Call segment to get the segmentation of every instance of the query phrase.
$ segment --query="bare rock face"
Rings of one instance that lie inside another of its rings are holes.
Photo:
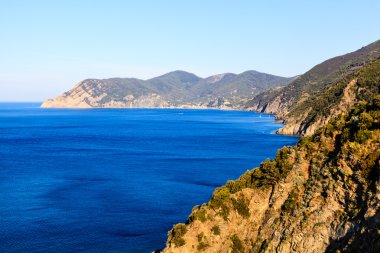
[[[170,103],[158,94],[152,92],[148,92],[144,94],[124,94],[113,97],[108,93],[109,85],[100,80],[86,80],[79,83],[72,89],[53,99],[45,100],[41,107],[44,108],[159,108],[170,107]]]
[[[53,99],[49,99],[45,100],[43,104],[40,106],[43,108],[91,108],[90,101],[95,102],[100,97],[95,97],[91,94],[91,90],[87,90],[86,84],[78,83],[75,87],[68,92],[65,92],[64,94]],[[101,95],[100,98],[101,100]]]
[[[175,225],[168,235],[168,240],[164,252],[278,252],[380,252],[380,169],[379,165],[380,149],[380,97],[377,97],[377,102],[353,110],[347,115],[337,117],[311,137],[304,137],[294,148],[286,147],[280,150],[273,161],[266,160],[259,168],[248,171],[235,181],[228,181],[226,185],[216,189],[210,202],[194,208],[186,223]],[[365,124],[361,119],[368,118]]]

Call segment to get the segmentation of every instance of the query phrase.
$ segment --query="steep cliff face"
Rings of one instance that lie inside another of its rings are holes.
[[[380,246],[380,133],[380,97],[372,95],[371,103],[361,102],[349,114],[341,115],[333,119],[324,127],[319,129],[311,137],[303,137],[295,147],[286,147],[280,150],[273,161],[264,161],[259,168],[248,171],[235,181],[228,181],[226,185],[216,189],[209,203],[194,208],[186,223],[175,225],[168,235],[167,245],[164,252],[323,252],[380,252]]]
[[[342,113],[347,113],[358,101],[357,96],[358,98],[360,92],[366,89],[359,89],[358,79],[356,77],[347,83],[347,81],[343,81],[343,85],[341,87],[337,88],[334,94],[334,102],[333,100],[327,108],[320,108],[326,104],[319,104],[315,102],[320,98],[313,99],[314,105],[308,105],[309,99],[299,104],[300,109],[298,108],[289,113],[285,121],[286,125],[278,130],[277,133],[288,135],[309,135],[315,132],[319,128],[327,124],[329,120]],[[327,94],[321,94],[321,97],[329,95]],[[312,117],[309,115],[314,114]],[[328,92],[332,92],[330,89]]]
[[[373,94],[380,94],[380,60],[376,60],[367,64],[352,74],[330,85],[325,89],[302,101],[287,114],[285,120],[286,125],[277,132],[285,134],[309,135],[315,132],[315,130],[322,126],[326,125],[329,120],[342,113],[346,113],[361,101],[368,101],[372,98]]]
[[[238,75],[228,73],[209,77],[204,79],[193,74],[182,71],[174,71],[158,77],[147,80],[142,80],[130,78],[94,79],[88,79],[79,83],[72,89],[53,99],[46,100],[42,105],[43,108],[169,108],[173,107],[186,108],[239,108],[255,95],[270,88],[287,85],[293,79],[281,77],[253,71],[248,71]]]
[[[277,118],[284,120],[286,126],[278,131],[280,134],[299,135],[310,135],[317,129],[325,124],[333,117],[340,113],[345,113],[358,101],[357,97],[361,91],[361,87],[356,83],[360,76],[365,74],[362,69],[367,67],[380,59],[380,41],[377,41],[352,53],[330,59],[316,66],[295,80],[287,86],[279,89],[273,89],[258,95],[252,100],[247,103],[246,109],[262,112],[276,114]],[[328,97],[329,101],[323,101]]]

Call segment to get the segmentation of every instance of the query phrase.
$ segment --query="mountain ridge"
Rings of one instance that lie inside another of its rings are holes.
[[[240,74],[224,73],[203,78],[199,77],[195,74],[180,70],[176,70],[156,77],[145,80],[133,78],[86,79],[76,84],[72,89],[53,99],[45,100],[41,107],[46,108],[139,108],[143,107],[150,108],[213,108],[234,109],[239,108],[242,104],[253,96],[267,89],[285,85],[290,82],[294,78],[287,78],[254,71],[246,71]]]

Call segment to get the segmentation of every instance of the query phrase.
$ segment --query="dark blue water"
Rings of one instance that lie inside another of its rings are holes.
[[[193,206],[208,201],[215,187],[222,185],[229,179],[235,179],[246,170],[256,166],[267,157],[273,157],[278,148],[296,143],[296,138],[270,134],[280,126],[275,124],[272,116],[239,111],[199,110],[149,110],[141,109],[121,110],[117,109],[103,110],[70,110],[38,109],[39,104],[4,104],[0,105],[0,252],[147,252],[164,247],[167,232],[174,223],[185,221]]]

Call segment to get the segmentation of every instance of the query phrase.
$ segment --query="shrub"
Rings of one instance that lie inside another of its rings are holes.
[[[230,194],[229,189],[225,186],[221,186],[223,187],[216,188],[216,189],[213,194],[212,198],[210,201],[210,203],[211,207],[216,208],[222,207],[221,206],[225,200],[229,198]]]
[[[370,129],[372,124],[374,120],[370,114],[365,112],[364,112],[360,114],[359,119],[359,123],[358,125],[360,130],[365,129]]]
[[[355,135],[355,136],[354,140],[359,143],[362,144],[366,142],[366,141],[372,137],[372,135],[371,131],[367,130],[359,130]]]
[[[247,202],[244,197],[240,197],[237,199],[232,199],[232,203],[236,211],[244,218],[248,218],[250,215],[248,206]]]
[[[205,242],[202,240],[207,238],[205,237],[203,232],[201,232],[201,233],[197,235],[198,244],[197,249],[198,251],[202,251],[209,246],[206,242]]]
[[[379,110],[380,108],[380,95],[376,95],[373,99],[373,102],[372,103],[375,110]]]
[[[227,205],[223,204],[221,205],[221,209],[218,214],[226,221],[228,220],[229,213],[230,211]]]
[[[220,229],[218,225],[214,225],[211,229],[211,231],[212,231],[214,235],[220,235]]]
[[[204,242],[200,242],[197,247],[198,252],[199,251],[203,251],[204,250],[208,247],[210,246],[208,244]]]
[[[298,203],[299,191],[297,188],[294,188],[290,193],[288,197],[285,201],[281,208],[283,212],[288,213],[292,213],[296,208]]]
[[[176,247],[180,247],[184,245],[185,245],[185,240],[181,237],[186,234],[187,230],[186,225],[181,223],[177,224],[176,224],[168,234],[168,240],[173,242]]]
[[[240,253],[244,252],[244,248],[242,243],[238,236],[235,234],[231,236],[232,245],[232,249],[231,253]]]
[[[201,233],[197,235],[197,238],[198,242],[201,242],[204,236],[204,234],[202,231]]]
[[[195,206],[193,209],[191,214],[188,219],[186,223],[188,224],[196,220],[198,220],[202,222],[205,222],[207,219],[206,215],[206,211],[205,208],[199,207],[200,206]]]

